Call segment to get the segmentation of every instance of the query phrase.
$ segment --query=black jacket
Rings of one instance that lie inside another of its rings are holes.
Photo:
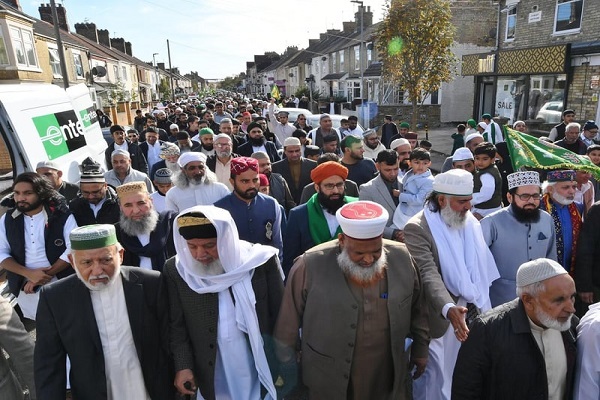
[[[76,221],[78,226],[82,226],[94,224],[114,224],[118,222],[120,217],[120,210],[116,192],[112,187],[108,186],[107,191],[103,205],[95,216],[89,204],[88,200],[81,197],[75,198],[69,203],[69,207]]]
[[[592,292],[594,287],[600,287],[600,202],[596,202],[591,206],[586,215],[579,237],[577,245],[577,250],[576,263],[574,275],[577,292]]]
[[[217,335],[219,315],[219,293],[199,294],[193,291],[178,273],[174,257],[166,262],[163,272],[163,277],[168,294],[170,315],[170,344],[175,370],[192,369],[199,389],[203,397],[208,400],[215,399],[214,377],[217,352]],[[256,300],[255,305],[259,328],[263,338],[265,351],[272,373],[275,367],[274,345],[272,335],[283,295],[283,282],[279,271],[277,256],[273,257],[255,269],[251,281]]]
[[[494,308],[476,319],[471,327],[468,339],[461,345],[454,371],[452,386],[452,399],[460,400],[477,399],[548,399],[548,386],[544,358],[532,334],[528,319],[522,302],[517,299]],[[554,350],[565,351],[567,363],[567,376],[565,400],[572,398],[575,365],[576,361],[576,327],[579,319],[573,315],[570,329],[562,333],[564,348]]]
[[[266,151],[269,157],[271,162],[274,163],[281,160],[275,144],[267,140],[264,144]],[[251,157],[254,151],[252,143],[248,141],[241,145],[237,149],[237,153],[241,156],[247,157]]]
[[[216,168],[217,156],[215,155],[211,156],[210,156],[207,158],[206,165],[212,172],[216,172],[215,170]],[[231,157],[232,159],[235,158],[240,157],[238,154],[232,153]]]
[[[107,391],[103,350],[89,290],[76,275],[49,285],[42,286],[36,322],[37,337],[34,356],[35,380],[38,395],[38,399],[64,399],[66,395],[66,356],[69,356],[71,364],[70,381],[73,398],[77,399],[96,400],[107,399]],[[168,320],[167,303],[162,278],[158,272],[122,266],[121,270],[124,295],[128,313],[129,324],[142,371],[144,382],[150,398],[168,400],[174,398],[172,367],[167,357],[168,351]]]

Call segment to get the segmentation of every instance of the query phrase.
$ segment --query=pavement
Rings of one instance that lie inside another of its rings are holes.
[[[451,136],[455,131],[455,127],[451,126],[428,130],[427,132],[423,130],[418,131],[418,140],[420,141],[426,139],[432,143],[431,156],[431,164],[430,169],[435,173],[439,172],[445,160],[451,153],[453,145],[453,140]]]

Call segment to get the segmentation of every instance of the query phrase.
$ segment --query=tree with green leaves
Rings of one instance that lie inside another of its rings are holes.
[[[454,40],[454,30],[449,0],[391,0],[387,7],[386,15],[377,33],[377,48],[383,63],[383,76],[403,88],[407,94],[412,107],[411,127],[416,127],[419,115],[419,110],[425,99],[433,92],[440,89],[442,83],[451,81],[456,60],[450,48]]]

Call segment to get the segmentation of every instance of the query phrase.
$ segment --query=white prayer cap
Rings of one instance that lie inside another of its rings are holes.
[[[121,149],[115,149],[111,154],[111,161],[115,156],[119,156],[120,155],[130,159],[130,154],[127,150]]]
[[[473,180],[473,176],[471,173],[461,169],[453,169],[435,176],[433,186],[433,191],[442,194],[454,196],[469,196],[473,194],[473,189],[474,185]]]
[[[47,168],[56,170],[60,171],[60,168],[56,162],[49,160],[44,160],[46,161],[41,161],[37,164],[36,169],[36,170],[42,168]]]
[[[523,186],[532,185],[540,186],[540,182],[539,173],[535,171],[520,171],[509,174],[507,177],[508,183],[508,189],[510,190],[514,188]]]
[[[464,147],[460,148],[458,148],[455,152],[452,157],[452,161],[455,162],[457,161],[474,160],[474,157],[472,153],[468,148]]]
[[[473,133],[466,136],[465,140],[465,144],[466,144],[471,140],[478,137],[483,139],[484,138],[482,134],[478,133]]]
[[[485,122],[480,122],[479,121],[478,126],[485,130],[485,128],[486,130],[488,125]]]
[[[380,204],[370,201],[357,201],[346,204],[336,211],[336,218],[342,230],[345,235],[355,239],[371,239],[376,238],[382,235],[387,223],[389,215],[387,211]]]
[[[176,124],[171,124],[169,127],[170,130],[177,129],[179,129],[179,126]]]
[[[283,146],[285,147],[290,146],[301,146],[301,142],[300,142],[299,138],[293,137],[289,137],[285,139],[284,142]]]
[[[545,258],[541,258],[523,263],[518,269],[516,277],[516,287],[523,287],[534,283],[541,282],[550,278],[569,273],[559,263],[553,260]]]
[[[178,160],[178,165],[183,168],[186,165],[190,162],[200,162],[205,163],[207,159],[207,156],[203,153],[194,151],[190,151],[182,154],[180,156]]]
[[[398,147],[404,145],[410,145],[409,141],[407,139],[403,138],[398,138],[400,139],[396,139],[390,143],[390,149],[396,150],[395,149]]]

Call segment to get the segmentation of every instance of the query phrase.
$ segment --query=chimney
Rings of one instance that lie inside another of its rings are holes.
[[[356,29],[357,25],[355,21],[346,21],[344,22],[343,23],[343,32],[346,33],[352,33],[356,31]]]
[[[56,8],[58,19],[59,28],[63,30],[68,32],[69,30],[66,14],[66,10],[61,4],[57,4]],[[39,8],[38,8],[41,20],[53,25],[52,10],[50,4],[41,4]],[[18,2],[17,0],[14,1]]]
[[[318,39],[309,39],[309,45],[308,47],[310,48],[312,46],[318,45],[317,44],[321,41]]]
[[[131,42],[125,42],[125,53],[129,55],[130,56],[132,56],[132,47]]]
[[[111,48],[118,50],[124,53],[125,53],[125,42],[123,38],[111,38],[110,41]]]
[[[162,70],[165,70],[165,64],[164,62],[162,63],[157,63],[158,68]]]
[[[96,43],[98,43],[98,36],[96,28],[96,25],[93,23],[77,23],[73,26],[75,26],[76,33],[87,38],[88,39]]]
[[[365,29],[372,25],[373,23],[373,14],[370,9],[370,6],[367,7],[359,5],[358,10],[355,14],[355,19],[357,28],[357,32],[359,32],[360,34],[361,28],[361,9],[362,9],[364,17],[364,21],[363,28]]]
[[[19,0],[0,0],[1,3],[4,3],[20,11],[22,11]]]
[[[98,29],[97,32],[98,39],[98,43],[103,45],[109,48],[111,48],[111,41],[109,37],[109,31],[105,29]]]

